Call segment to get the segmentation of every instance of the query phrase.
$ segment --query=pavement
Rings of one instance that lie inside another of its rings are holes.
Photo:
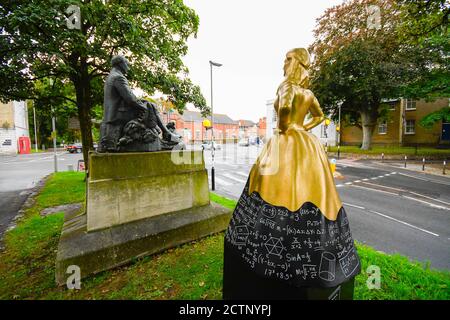
[[[11,222],[27,198],[33,187],[43,178],[54,171],[54,153],[34,153],[25,155],[0,155],[0,241]],[[67,171],[68,165],[72,165],[75,171],[77,168],[78,159],[82,159],[82,154],[71,154],[67,152],[57,152],[58,171]]]
[[[355,239],[376,249],[388,253],[398,253],[423,263],[429,261],[432,268],[450,270],[450,177],[429,174],[397,167],[375,160],[362,160],[342,159],[337,161],[337,171],[341,174],[334,180],[350,221],[350,226]],[[12,156],[0,156],[0,237],[26,198],[27,192],[42,178],[53,171],[53,154],[49,153]],[[262,148],[256,146],[244,147],[233,145],[223,145],[223,149],[215,151],[214,158],[216,193],[234,199],[239,199],[251,168]],[[67,170],[67,165],[72,164],[76,170],[78,160],[82,158],[80,154],[58,153],[59,171]],[[204,154],[209,177],[211,173],[212,155],[210,150],[205,150]]]

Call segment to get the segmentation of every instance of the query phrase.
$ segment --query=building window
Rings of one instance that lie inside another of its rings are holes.
[[[416,101],[411,99],[406,99],[406,110],[416,110]]]
[[[393,110],[392,111],[396,109],[397,101],[391,101],[387,103],[388,105],[389,110]]]
[[[378,134],[387,134],[387,121],[383,121],[379,123],[378,128]]]
[[[195,132],[195,139],[198,140],[200,139],[200,132],[201,131],[197,130]]]
[[[406,120],[405,130],[405,134],[415,134],[415,120]]]
[[[277,120],[277,111],[275,110],[273,110],[273,122],[276,122]]]

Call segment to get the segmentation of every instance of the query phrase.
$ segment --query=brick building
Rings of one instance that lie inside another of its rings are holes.
[[[165,122],[171,121],[175,122],[177,132],[182,135],[185,143],[200,143],[205,140],[211,140],[211,129],[207,130],[203,126],[203,122],[206,118],[202,117],[200,112],[185,110],[181,116],[178,112],[172,112],[168,114],[163,112],[162,117]],[[233,142],[239,138],[239,122],[233,120],[225,114],[214,114],[214,122],[213,124],[215,141],[222,143]],[[207,118],[211,121],[211,116]]]
[[[445,123],[441,122],[437,123],[430,129],[425,129],[419,125],[419,121],[426,115],[449,105],[449,98],[442,98],[432,102],[425,102],[424,100],[396,99],[385,101],[389,106],[389,114],[387,120],[379,120],[372,136],[372,144],[377,145],[410,146],[423,145],[434,146],[446,144],[450,144],[450,123]],[[362,142],[362,130],[355,126],[346,126],[343,122],[341,141],[342,145],[360,145]]]

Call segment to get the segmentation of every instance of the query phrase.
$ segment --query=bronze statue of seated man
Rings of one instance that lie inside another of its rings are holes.
[[[114,57],[111,61],[112,69],[105,82],[104,89],[104,115],[100,130],[100,142],[98,152],[129,152],[150,151],[169,150],[173,148],[181,142],[181,136],[169,131],[162,121],[156,105],[146,100],[139,100],[133,93],[129,86],[125,76],[129,69],[129,64],[126,58],[120,55]]]

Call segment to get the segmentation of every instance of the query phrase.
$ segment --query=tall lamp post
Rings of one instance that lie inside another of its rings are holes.
[[[57,155],[57,151],[56,146],[57,148],[56,137],[56,125],[55,112],[53,106],[53,104],[51,108],[52,118],[52,136],[53,140],[54,156],[54,172],[58,172]],[[50,79],[50,85],[52,88],[53,90],[53,85],[54,83],[53,79]]]
[[[211,141],[212,159],[211,180],[211,184],[213,192],[215,189],[215,178],[214,159],[215,152],[214,139],[214,128],[213,103],[213,66],[220,67],[222,66],[222,64],[214,62],[210,60],[209,62],[210,64],[211,88]]]
[[[342,103],[340,103],[339,106],[339,112],[338,125],[337,129],[338,135],[338,152],[337,157],[339,161],[340,158],[340,153],[341,135],[341,109]]]

